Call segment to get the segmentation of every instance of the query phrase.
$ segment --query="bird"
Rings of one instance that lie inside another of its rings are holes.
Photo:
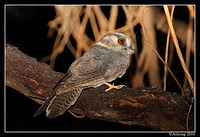
[[[74,61],[70,66],[66,74],[55,87],[53,90],[53,94],[45,101],[34,115],[34,117],[39,115],[46,110],[46,117],[50,119],[55,118],[61,115],[73,105],[74,105],[84,89],[89,88],[95,88],[104,84],[108,86],[109,88],[105,90],[107,92],[113,89],[119,89],[125,86],[123,85],[115,85],[108,83],[118,78],[121,78],[125,73],[130,64],[130,60],[131,56],[135,53],[135,46],[132,39],[124,34],[117,32],[107,34],[100,39],[93,47],[86,52],[79,58]]]

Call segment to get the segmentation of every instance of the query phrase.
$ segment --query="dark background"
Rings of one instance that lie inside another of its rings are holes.
[[[72,116],[67,112],[60,116],[54,119],[50,119],[46,118],[44,113],[36,118],[33,117],[34,114],[40,106],[40,105],[11,88],[6,86],[6,131],[52,131],[52,130],[73,131],[79,130],[80,131],[102,131],[100,130],[109,131],[136,131],[140,130],[144,131],[149,130],[153,130],[146,127],[140,126],[131,126],[123,125],[118,123],[114,123],[96,120],[91,120],[86,117],[82,119],[78,119]],[[55,32],[52,38],[47,38],[48,27],[47,24],[49,21],[54,19],[56,14],[53,6],[34,6],[24,7],[17,6],[13,7],[7,7],[6,12],[6,34],[7,42],[19,48],[23,52],[39,60],[42,58],[51,54],[56,34]],[[70,65],[75,59],[68,49],[65,47],[64,53],[59,55],[56,60],[56,62],[54,70],[65,73]],[[181,84],[183,83],[184,75],[183,71],[178,58],[177,54],[175,52],[174,57],[173,64],[171,68],[174,73]],[[167,35],[163,33],[158,31],[157,34],[158,50],[162,57],[164,57],[166,39]],[[187,7],[176,6],[175,9],[174,17],[178,18],[188,23],[188,12]],[[170,75],[169,75],[167,79],[167,90],[175,93],[181,94],[180,90]],[[123,26],[125,18],[122,8],[119,8],[120,15],[118,16],[117,27]],[[141,27],[138,25],[134,28],[136,33],[138,47],[141,47],[141,38],[140,33]],[[194,59],[192,55],[191,59],[190,70],[190,74],[194,80]],[[113,83],[118,84],[123,84],[127,78],[127,74],[121,78],[123,79],[118,79]],[[110,6],[103,6],[102,9],[108,18],[109,15]],[[87,26],[86,32],[92,39],[92,34],[91,27]],[[161,77],[163,74],[163,65],[160,61],[161,73]],[[134,69],[136,65],[134,57],[133,58],[133,67],[128,69]],[[185,48],[182,48],[183,57],[185,54]],[[147,80],[146,85],[149,86]],[[77,45],[74,42],[73,45]],[[140,48],[137,50],[140,51]]]

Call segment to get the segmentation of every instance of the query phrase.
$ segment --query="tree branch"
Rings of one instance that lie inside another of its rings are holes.
[[[189,106],[187,100],[183,97],[174,93],[163,91],[155,87],[144,88],[125,88],[118,90],[112,90],[108,92],[105,92],[106,86],[104,85],[97,88],[89,88],[84,90],[75,105],[70,108],[70,112],[80,115],[84,114],[86,116],[92,119],[96,119],[101,120],[121,123],[127,125],[142,125],[153,129],[160,130],[175,130],[177,131],[182,130],[186,130],[186,126],[185,123]],[[47,97],[53,93],[53,88],[56,84],[64,75],[64,74],[54,71],[50,68],[47,64],[39,62],[35,59],[21,52],[17,48],[7,44],[6,51],[6,85],[20,92],[26,96],[34,100],[38,103],[42,104]],[[189,120],[189,129],[193,131],[193,114],[191,114]]]

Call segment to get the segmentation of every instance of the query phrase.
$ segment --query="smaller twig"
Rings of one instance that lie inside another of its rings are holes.
[[[171,40],[170,39],[169,44],[170,49],[168,50],[170,50],[168,55],[169,55],[168,61],[167,62],[167,66],[168,64],[169,68],[171,68],[174,56],[174,50],[173,41]],[[164,81],[164,74],[162,78],[161,81],[162,79],[161,83],[165,82]],[[168,71],[166,71],[166,78],[168,75]]]
[[[166,44],[165,57],[165,62],[167,65],[168,59],[168,51],[169,47],[170,33],[170,29],[168,29],[167,39]],[[166,65],[164,68],[164,89],[166,92],[166,78],[167,74],[166,76],[167,70]],[[173,18],[173,16],[175,5],[172,6],[171,17],[171,21]]]
[[[108,26],[109,31],[111,31],[115,29],[117,21],[118,13],[118,6],[116,5],[112,6],[111,5],[110,15],[109,19]]]
[[[76,58],[79,58],[81,56],[83,47],[87,44],[85,44],[86,42],[84,39],[84,34],[88,21],[89,18],[87,12],[90,11],[91,11],[91,6],[87,6],[85,12],[83,19],[80,26],[78,35],[78,39],[76,39],[77,43]]]
[[[55,61],[55,57],[54,59],[53,56],[55,50],[59,45],[62,38],[61,29],[59,29],[59,30],[54,43],[51,55],[50,56],[50,65],[51,63],[50,67],[53,68],[54,68]]]
[[[190,59],[191,47],[193,46],[192,43],[193,45],[192,40],[193,26],[193,18],[191,13],[189,16],[189,21],[187,33],[186,46],[185,58],[187,69],[189,70],[190,63]],[[185,74],[184,80],[183,89],[186,89],[187,85],[187,78]]]
[[[93,6],[93,10],[94,9],[97,20],[100,27],[100,33],[101,35],[105,35],[106,32],[108,27],[108,21],[106,17],[102,11],[100,7],[101,6]]]
[[[88,13],[89,18],[92,29],[93,33],[94,36],[96,41],[97,41],[99,36],[99,32],[96,20],[94,14],[93,10],[90,10],[92,11]]]
[[[76,56],[76,51],[70,40],[70,38],[67,43],[67,46],[70,51],[75,58]]]
[[[42,62],[46,62],[50,60],[50,56],[52,55],[47,55],[49,56],[43,57],[40,61]]]

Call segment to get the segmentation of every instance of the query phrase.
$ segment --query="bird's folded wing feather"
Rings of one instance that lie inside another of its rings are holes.
[[[99,84],[104,83],[105,81],[104,75],[108,69],[106,65],[103,61],[91,58],[89,59],[83,60],[77,63],[73,68],[71,66],[65,78],[62,81],[64,82],[61,82],[59,87],[57,91],[55,92],[58,94],[64,93],[77,88],[85,88],[95,86]]]

